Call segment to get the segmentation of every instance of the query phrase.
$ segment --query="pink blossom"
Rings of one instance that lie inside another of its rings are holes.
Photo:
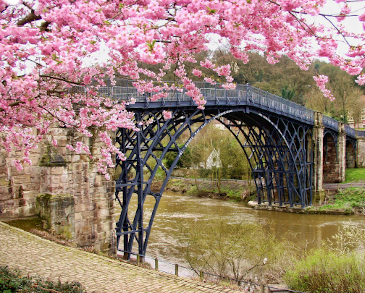
[[[110,1],[82,0],[46,0],[9,2],[2,0],[0,4],[1,17],[0,44],[0,130],[2,134],[1,146],[8,151],[17,150],[24,154],[13,165],[20,169],[25,164],[31,163],[30,152],[43,140],[53,136],[49,129],[60,126],[72,129],[80,139],[66,146],[69,151],[91,155],[84,138],[100,139],[101,147],[92,154],[98,162],[98,169],[109,179],[107,167],[114,166],[113,155],[126,158],[114,145],[107,132],[122,128],[137,130],[133,113],[126,111],[126,105],[134,102],[137,94],[148,94],[152,101],[168,97],[171,92],[186,92],[199,109],[204,109],[206,102],[201,92],[189,78],[190,73],[212,84],[217,82],[210,76],[223,76],[224,88],[231,89],[235,86],[230,72],[236,70],[222,59],[217,65],[209,55],[199,63],[205,69],[203,74],[197,67],[197,54],[208,51],[207,40],[212,36],[226,41],[233,56],[247,63],[249,59],[248,52],[255,51],[266,55],[268,63],[277,63],[282,55],[288,56],[305,71],[313,59],[320,57],[351,74],[359,75],[357,82],[365,85],[364,68],[365,40],[364,25],[354,33],[338,21],[349,17],[351,6],[344,0],[336,0],[341,7],[341,18],[330,18],[334,25],[326,27],[320,24],[321,12],[325,7],[327,0],[233,1],[183,0]],[[98,89],[108,80],[115,84],[115,74],[132,81],[135,89],[123,102],[117,103]],[[324,76],[315,77],[318,86],[329,99],[334,98],[325,86],[328,80]],[[349,40],[351,47],[347,47],[347,53],[343,57],[338,47],[338,34]],[[162,83],[170,72],[174,73],[175,87]],[[147,64],[157,64],[158,71],[151,70]],[[360,21],[365,22],[365,12],[358,17]],[[311,15],[311,18],[303,18],[299,15]],[[52,145],[57,145],[56,139],[52,138]],[[170,114],[166,111],[166,120]]]
[[[172,118],[172,112],[171,111],[167,111],[163,110],[163,115],[165,120],[168,120]]]
[[[230,75],[231,71],[230,70],[230,64],[228,64],[217,68],[216,71],[217,72],[219,76],[226,76]]]
[[[328,77],[324,75],[320,75],[317,77],[315,76],[313,77],[316,82],[316,83],[318,87],[322,92],[324,96],[328,98],[328,99],[332,101],[336,99],[335,98],[328,89],[325,88],[325,86],[328,81]]]
[[[365,21],[365,13],[364,13],[359,16],[359,20],[363,22]]]
[[[199,70],[194,68],[192,72],[192,74],[198,77],[201,77],[202,76],[202,72]]]
[[[209,77],[205,77],[204,80],[207,82],[212,84],[213,85],[217,84],[216,83],[213,79]]]
[[[236,88],[236,85],[233,83],[226,83],[222,85],[222,87],[228,90],[232,90]]]
[[[201,66],[209,69],[213,69],[215,66],[210,60],[206,59],[205,61],[201,62],[200,63]]]
[[[365,74],[362,74],[358,76],[356,80],[356,82],[360,85],[364,85],[365,83]]]

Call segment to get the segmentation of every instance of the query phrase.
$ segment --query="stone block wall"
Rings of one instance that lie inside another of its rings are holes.
[[[356,166],[356,154],[352,144],[350,143],[346,143],[346,168],[355,168]]]
[[[58,234],[63,234],[66,238],[71,239],[75,239],[75,210],[74,199],[73,195],[67,194],[60,194],[56,195],[46,194],[39,194],[36,199],[36,212],[43,221],[43,225],[45,229],[53,229]]]
[[[53,128],[47,141],[31,152],[32,166],[25,165],[23,171],[17,171],[13,163],[14,158],[19,158],[21,154],[17,152],[6,153],[3,149],[0,153],[0,218],[16,218],[37,215],[37,196],[41,194],[48,194],[53,197],[59,195],[69,195],[73,197],[74,210],[73,215],[67,215],[74,218],[74,231],[70,231],[79,246],[93,246],[99,250],[107,250],[114,236],[114,198],[115,184],[113,180],[107,181],[103,175],[99,173],[96,165],[86,153],[77,154],[68,150],[65,144],[73,144],[81,140],[88,145],[92,151],[96,152],[98,142],[83,137],[79,137],[69,129],[61,128]],[[58,141],[58,146],[54,147],[49,143],[54,136]]]
[[[362,168],[365,167],[365,138],[363,137],[358,137],[357,139],[356,156],[356,167]]]
[[[338,160],[338,157],[337,148],[333,139],[330,135],[325,138],[327,139],[325,145],[324,143],[325,152],[324,150],[323,163],[323,181],[327,183],[337,183],[339,182],[340,164]]]

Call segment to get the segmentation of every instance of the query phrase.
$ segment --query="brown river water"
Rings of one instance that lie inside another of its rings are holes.
[[[159,269],[172,273],[174,269],[172,264],[177,264],[188,267],[184,255],[184,249],[181,244],[182,233],[180,229],[181,225],[188,226],[194,222],[216,220],[223,220],[229,223],[256,222],[261,223],[265,227],[270,228],[280,237],[286,237],[296,245],[302,245],[306,242],[307,248],[319,248],[324,240],[331,237],[338,232],[338,227],[350,221],[363,229],[365,226],[365,217],[357,215],[327,215],[305,214],[297,214],[273,211],[254,210],[241,203],[216,199],[193,197],[174,193],[168,193],[163,195],[153,225],[148,245],[146,261],[150,262],[154,268],[154,263],[153,259],[157,258],[166,263],[160,262]],[[145,203],[145,213],[150,214],[153,208],[154,200],[147,199]],[[130,209],[134,211],[136,206],[136,202],[131,202]],[[189,275],[189,272],[182,272],[181,275]]]

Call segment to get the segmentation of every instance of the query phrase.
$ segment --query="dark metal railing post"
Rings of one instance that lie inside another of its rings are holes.
[[[214,88],[215,92],[214,90],[215,94],[215,104],[218,105],[219,103],[217,96],[217,90],[216,85],[215,83]]]
[[[159,269],[158,260],[156,257],[155,262],[155,270],[158,271]]]
[[[225,90],[225,94],[226,104],[228,104],[228,96],[227,89],[223,89]]]

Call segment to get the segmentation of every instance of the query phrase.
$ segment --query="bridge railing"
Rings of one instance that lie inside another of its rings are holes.
[[[355,138],[356,136],[356,130],[352,128],[348,125],[345,125],[345,132],[347,135]]]
[[[357,136],[361,137],[365,137],[365,131],[361,130],[357,130],[356,132]]]
[[[272,110],[277,113],[297,118],[312,125],[314,122],[315,111],[307,108],[278,96],[254,87],[249,84],[237,84],[235,89],[224,89],[221,84],[213,84],[206,82],[195,82],[195,84],[200,90],[202,94],[207,101],[214,101],[215,105],[230,104],[245,104],[259,107],[263,109]],[[102,86],[98,88],[98,92],[102,95],[125,101],[130,101],[133,99],[137,102],[146,102],[151,97],[159,92],[164,92],[166,96],[159,100],[164,104],[168,102],[183,101],[191,101],[191,97],[186,94],[187,90],[180,84],[175,83],[176,87],[172,90],[168,90],[162,85],[158,88],[156,92],[141,94],[133,85],[133,80],[116,80],[115,85]],[[324,127],[329,128],[335,131],[339,130],[339,122],[333,118],[323,115],[323,121]],[[353,137],[360,136],[365,138],[365,131],[357,131],[346,124],[345,129],[346,134]],[[86,91],[84,86],[75,86],[68,90],[72,93],[82,93]],[[173,84],[173,82],[166,82],[167,86]]]
[[[245,104],[245,103],[265,109],[270,109],[280,113],[299,118],[309,123],[314,123],[314,111],[278,96],[254,87],[248,84],[244,85],[237,85],[235,89],[224,89],[221,84],[213,84],[206,82],[196,82],[195,84],[200,90],[202,94],[207,101],[214,101],[218,105],[230,103],[239,104]],[[148,98],[152,97],[154,93],[140,94],[137,89],[133,86],[131,81],[120,81],[114,86],[110,86],[100,87],[98,90],[100,94],[121,100],[128,101],[134,99],[138,102],[145,102]],[[191,101],[191,97],[186,94],[187,90],[184,88],[166,91],[162,86],[160,92],[163,91],[167,96],[159,100],[164,103],[176,101]]]
[[[253,100],[259,105],[278,111],[283,114],[288,114],[293,117],[297,117],[305,121],[310,123],[314,123],[314,115],[315,111],[304,107],[288,100],[273,94],[269,93],[258,88],[251,87]]]
[[[333,130],[338,131],[339,129],[339,121],[338,121],[335,119],[328,116],[323,115],[323,124],[325,128],[329,128]]]

